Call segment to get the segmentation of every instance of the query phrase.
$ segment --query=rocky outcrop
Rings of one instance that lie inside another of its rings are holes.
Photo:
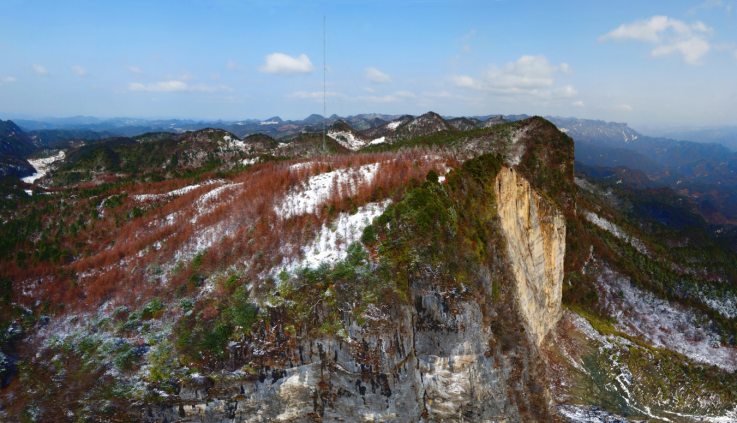
[[[366,312],[367,322],[360,324],[344,313],[345,334],[335,335],[285,337],[279,324],[261,327],[249,342],[231,346],[228,355],[233,361],[220,380],[187,381],[169,405],[148,408],[138,416],[148,421],[207,421],[211,422],[270,421],[478,421],[501,422],[552,421],[551,397],[548,390],[546,366],[539,349],[540,342],[561,316],[561,294],[565,225],[561,212],[513,171],[504,168],[494,182],[499,220],[491,221],[487,263],[477,271],[478,282],[470,288],[447,283],[447,276],[430,265],[422,265],[410,275],[408,302],[376,305]],[[280,322],[276,314],[271,321]]]
[[[496,177],[495,190],[499,217],[516,283],[518,306],[532,339],[539,346],[545,337],[559,320],[562,314],[561,300],[564,265],[566,226],[563,214],[548,200],[514,170],[509,168],[503,168]]]
[[[401,307],[399,313],[376,310],[375,316],[382,320],[372,326],[348,324],[348,339],[329,337],[307,341],[293,347],[286,355],[290,363],[279,367],[264,366],[255,374],[233,373],[219,381],[191,380],[180,390],[178,399],[167,406],[148,407],[138,415],[144,421],[236,422],[299,421],[413,422],[428,421],[470,421],[507,422],[550,421],[550,400],[545,381],[545,370],[537,348],[517,335],[520,326],[512,307],[492,312],[505,323],[494,325],[473,296],[437,290],[431,274],[423,272],[413,284],[415,292],[414,304]],[[507,328],[514,333],[503,333]]]

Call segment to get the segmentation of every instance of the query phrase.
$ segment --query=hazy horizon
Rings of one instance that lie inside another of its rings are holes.
[[[737,124],[737,36],[731,2],[721,0],[602,4],[569,1],[553,4],[547,2],[471,1],[449,2],[256,2],[214,1],[105,3],[77,1],[61,5],[50,1],[19,1],[0,3],[0,44],[5,54],[0,66],[0,119],[83,116],[214,120],[264,119],[277,115],[288,121],[322,113],[323,12],[327,21],[327,115],[347,116],[364,113],[421,114],[431,110],[443,115],[462,116],[501,114],[566,116],[626,123],[633,127],[670,126],[715,127]]]

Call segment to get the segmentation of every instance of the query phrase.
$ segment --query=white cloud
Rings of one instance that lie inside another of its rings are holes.
[[[682,21],[664,16],[654,16],[649,19],[638,21],[628,24],[624,24],[598,39],[602,42],[608,40],[621,41],[631,40],[652,43],[654,47],[650,54],[654,57],[665,56],[674,53],[680,53],[685,63],[693,65],[700,64],[700,59],[711,50],[711,46],[706,37],[713,32],[713,29],[698,21],[690,25]]]
[[[440,92],[424,92],[423,95],[427,97],[442,98],[450,98],[454,96],[450,93],[446,91],[442,91]]]
[[[243,66],[239,64],[232,60],[228,60],[228,61],[226,64],[226,68],[230,70],[242,70],[243,68]]]
[[[613,110],[624,111],[630,112],[633,110],[632,106],[625,104],[620,104],[622,105],[617,105],[612,107]]]
[[[215,74],[210,74],[210,78],[213,80],[219,80],[221,77],[221,75],[217,73],[213,73]]]
[[[395,93],[394,92],[394,96],[401,98],[416,98],[415,94],[411,92],[407,91],[399,91]]]
[[[584,102],[580,100],[576,101],[571,104],[576,107],[584,107]]]
[[[11,76],[7,76],[7,77],[0,78],[0,82],[3,83],[10,83],[17,82],[17,78]]]
[[[33,64],[32,67],[33,72],[37,74],[38,75],[46,76],[48,75],[48,71],[42,66],[37,64]]]
[[[382,96],[372,96],[358,97],[359,100],[367,102],[378,103],[391,103],[400,102],[404,101],[408,99],[412,99],[416,98],[415,94],[411,92],[407,91],[398,91],[393,94]]]
[[[563,75],[570,76],[574,74],[574,73],[570,68],[570,66],[566,63],[561,63],[560,67],[560,71]]]
[[[375,93],[375,89],[368,87],[366,87],[365,90],[366,91],[370,93]]]
[[[338,92],[332,92],[328,91],[324,93],[322,91],[310,92],[301,91],[297,91],[287,97],[293,98],[306,99],[316,99],[323,100],[323,93],[327,97],[339,97],[344,98],[347,96]]]
[[[554,96],[557,97],[569,98],[577,96],[578,94],[577,90],[576,90],[570,85],[565,85],[567,86],[560,87],[553,91]]]
[[[460,87],[471,88],[476,86],[477,84],[472,77],[464,75],[459,75],[461,76],[454,76],[450,77],[452,83],[453,82],[456,86]]]
[[[466,44],[461,47],[461,51],[464,52],[470,52],[471,50],[470,45]]]
[[[488,71],[486,77],[487,81],[494,87],[504,89],[531,89],[547,87],[551,87],[554,82],[554,75],[559,68],[549,63],[545,56],[540,55],[538,56],[523,56],[514,63],[510,63],[501,68],[492,65]]]
[[[75,65],[71,67],[72,71],[79,77],[84,77],[88,76],[88,74],[87,70],[83,67],[78,65]]]
[[[365,70],[366,72],[365,77],[370,81],[376,83],[391,83],[392,81],[389,75],[386,74],[373,67],[370,67]]]
[[[265,56],[265,63],[259,70],[260,72],[265,73],[283,75],[291,75],[303,73],[309,73],[315,70],[313,65],[307,55],[302,54],[298,57],[292,57],[288,55],[280,53],[273,53]]]
[[[737,57],[737,50],[736,50],[732,52],[736,59]]]
[[[462,41],[468,41],[474,34],[475,36],[476,31],[475,29],[471,29],[470,32],[464,35],[459,39]]]
[[[555,88],[555,79],[558,74],[570,75],[572,73],[569,66],[564,63],[559,66],[552,65],[544,55],[531,56],[527,55],[521,57],[515,62],[511,62],[502,67],[491,65],[486,72],[476,79],[467,75],[456,75],[449,78],[450,82],[459,87],[491,92],[498,95],[509,96],[534,96],[542,99],[567,98],[578,94],[571,85]]]
[[[132,82],[128,84],[128,91],[147,92],[195,92],[210,93],[228,91],[235,91],[230,87],[222,85],[217,86],[197,85],[191,86],[185,82],[176,80],[169,81],[165,81],[148,84],[136,83]]]
[[[197,78],[187,70],[185,70],[179,75],[173,75],[169,74],[166,78],[172,80],[189,81],[196,80]]]
[[[137,75],[143,75],[144,73],[140,68],[133,66],[128,65],[128,66],[125,67],[131,72]]]
[[[732,3],[721,0],[706,0],[701,4],[689,10],[689,15],[693,15],[700,9],[704,9],[708,10],[714,8],[724,8],[726,13],[730,13],[732,9]]]

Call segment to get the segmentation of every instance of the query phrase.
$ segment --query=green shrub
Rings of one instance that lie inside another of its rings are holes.
[[[164,305],[160,299],[154,298],[147,303],[142,310],[141,315],[142,319],[150,319],[154,317],[160,311],[164,308]]]
[[[361,238],[361,242],[368,246],[373,246],[377,241],[375,231],[373,225],[369,224],[364,229]]]
[[[218,324],[211,330],[205,332],[199,345],[202,348],[218,355],[223,355],[226,346],[229,342],[232,331],[232,326],[228,323],[223,322]]]
[[[203,250],[196,253],[196,254],[192,260],[191,265],[192,270],[198,270],[201,266],[203,262],[204,257],[207,251],[208,250]]]
[[[132,367],[135,362],[137,358],[136,350],[128,343],[126,342],[120,345],[117,350],[115,356],[113,360],[114,365],[120,370],[128,370]]]
[[[238,276],[235,274],[233,274],[228,277],[224,283],[225,288],[231,288],[229,289],[235,288],[238,282]]]
[[[194,308],[195,303],[193,299],[187,298],[181,298],[179,302],[179,304],[180,308],[186,312]]]

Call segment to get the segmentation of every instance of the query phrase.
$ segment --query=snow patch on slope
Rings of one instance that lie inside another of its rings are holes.
[[[371,223],[375,217],[380,216],[392,200],[386,200],[379,203],[370,203],[359,208],[356,214],[342,213],[335,219],[323,225],[312,242],[302,247],[302,258],[287,260],[283,263],[282,268],[288,271],[305,267],[316,268],[323,262],[333,264],[344,259],[347,255],[347,249],[350,244],[359,240],[365,227]]]
[[[590,211],[584,211],[583,213],[587,220],[600,228],[609,232],[618,238],[624,240],[630,244],[641,253],[649,256],[649,253],[643,242],[623,231],[620,227]]]
[[[734,294],[728,293],[724,293],[721,298],[716,296],[714,291],[709,292],[707,287],[705,285],[699,293],[699,298],[711,308],[727,318],[732,319],[737,317],[737,298]]]
[[[608,412],[602,408],[594,407],[589,407],[566,404],[559,404],[557,407],[558,414],[563,417],[566,421],[573,423],[599,423],[622,422],[643,422],[646,420],[627,420],[621,416]]]
[[[56,162],[64,159],[65,155],[64,151],[60,151],[57,155],[45,158],[27,160],[37,171],[32,175],[22,178],[22,181],[27,183],[32,184],[37,180],[41,178],[46,174],[48,170],[50,165]]]
[[[628,279],[604,266],[598,278],[598,286],[601,298],[610,315],[617,320],[616,329],[634,336],[641,336],[654,346],[660,348],[666,348],[682,354],[697,362],[712,364],[731,372],[737,370],[737,350],[727,346],[722,346],[720,336],[714,329],[710,330],[711,322],[680,305],[671,303],[652,294],[632,286]]]
[[[171,191],[166,193],[158,194],[140,194],[131,196],[131,198],[137,201],[144,201],[176,196],[180,196],[200,187],[212,184],[219,183],[221,184],[226,182],[223,180],[208,180],[198,184],[190,185],[182,188]]]
[[[295,187],[285,196],[281,205],[275,207],[275,211],[281,218],[286,219],[298,215],[315,212],[317,206],[327,202],[336,190],[347,188],[342,194],[349,196],[355,194],[359,185],[370,184],[380,168],[380,163],[373,163],[356,168],[342,169],[313,176],[307,181],[302,183]]]
[[[355,137],[353,133],[349,131],[330,131],[327,135],[345,147],[355,151],[366,145],[365,141]]]
[[[391,123],[387,124],[387,128],[390,130],[394,130],[399,126],[402,124],[402,120],[396,120],[398,121],[389,122]]]

